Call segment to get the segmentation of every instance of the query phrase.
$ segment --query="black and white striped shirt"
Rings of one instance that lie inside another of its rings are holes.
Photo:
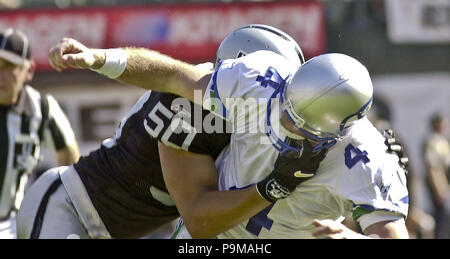
[[[41,145],[46,142],[57,150],[67,147],[75,143],[75,139],[73,131],[67,118],[54,98],[50,95],[42,95],[30,86],[25,86],[22,91],[16,105],[10,106],[0,106],[0,220],[8,218],[12,210],[16,210],[20,205],[27,180],[29,175],[39,162]]]

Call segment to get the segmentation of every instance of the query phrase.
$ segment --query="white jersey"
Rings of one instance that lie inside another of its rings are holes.
[[[278,201],[250,219],[218,236],[220,238],[312,238],[311,232],[314,228],[312,223],[314,219],[328,219],[341,220],[345,217],[353,216],[360,224],[363,229],[379,221],[402,219],[407,216],[408,206],[408,196],[405,173],[398,164],[397,156],[386,152],[387,148],[384,144],[384,139],[367,118],[363,118],[354,125],[347,136],[331,148],[322,162],[315,176],[300,185],[288,198]],[[248,119],[258,113],[258,125],[265,125],[267,116],[267,101],[274,91],[269,81],[276,80],[274,69],[280,78],[287,78],[293,67],[284,58],[274,53],[266,51],[259,51],[236,60],[227,60],[222,63],[213,76],[204,99],[206,105],[212,104],[211,110],[221,111],[223,116],[237,124],[246,125],[247,132],[232,133],[230,145],[215,162],[219,173],[219,189],[224,190],[244,188],[262,180],[270,174],[279,152],[271,143],[264,130],[250,131],[252,124]],[[238,106],[253,97],[266,104],[247,109]],[[215,97],[216,100],[208,101],[209,97]],[[245,111],[239,113],[231,110]]]

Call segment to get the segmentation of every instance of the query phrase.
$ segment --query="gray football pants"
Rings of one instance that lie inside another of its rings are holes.
[[[51,239],[82,238],[111,238],[109,233],[101,220],[90,199],[78,174],[73,167],[64,167],[53,168],[45,172],[27,191],[17,215],[17,237],[24,239],[32,238]]]

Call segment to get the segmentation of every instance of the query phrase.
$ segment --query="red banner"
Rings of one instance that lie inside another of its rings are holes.
[[[218,46],[223,38],[231,31],[246,24],[257,23],[267,24],[278,28],[288,33],[299,43],[307,58],[325,52],[325,35],[324,12],[322,4],[317,2],[301,2],[238,3],[230,4],[217,3],[213,4],[148,5],[144,6],[102,8],[26,10],[0,12],[0,29],[14,27],[23,30],[29,37],[32,44],[32,53],[38,64],[38,69],[49,69],[47,55],[49,48],[63,37],[72,37],[91,47],[104,48],[124,46],[137,46],[151,48],[174,57],[193,63],[213,60]]]

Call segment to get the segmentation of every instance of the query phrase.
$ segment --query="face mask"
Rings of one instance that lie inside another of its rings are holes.
[[[287,136],[288,137],[292,139],[299,140],[304,140],[305,138],[299,135],[293,133],[288,130],[280,123],[280,128],[281,132]]]

